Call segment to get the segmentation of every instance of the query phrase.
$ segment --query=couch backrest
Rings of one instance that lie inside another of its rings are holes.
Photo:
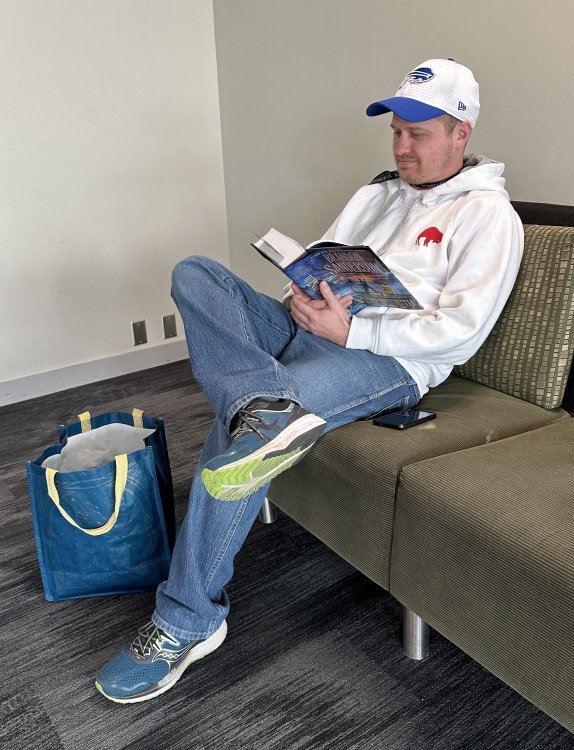
[[[574,411],[574,367],[572,363],[574,352],[574,206],[520,202],[514,202],[514,206],[525,225],[525,250],[522,265],[513,291],[497,323],[481,348],[467,363],[454,369],[456,374],[550,409],[560,406],[570,411]]]

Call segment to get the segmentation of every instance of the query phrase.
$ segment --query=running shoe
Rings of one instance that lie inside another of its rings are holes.
[[[139,629],[138,634],[129,647],[122,650],[102,668],[96,679],[95,686],[100,693],[110,700],[119,703],[133,703],[148,700],[165,692],[177,682],[189,665],[217,649],[226,637],[227,627],[224,620],[222,624],[211,636],[204,640],[192,641],[175,638],[157,627],[151,622]]]
[[[326,421],[293,402],[287,400],[273,401],[258,398],[239,411],[236,418],[236,425],[231,435],[232,443],[227,451],[207,462],[201,473],[201,478],[209,494],[219,500],[237,500],[248,496],[300,460],[324,432]]]

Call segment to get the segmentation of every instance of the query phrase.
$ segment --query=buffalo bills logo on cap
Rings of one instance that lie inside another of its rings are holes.
[[[414,70],[406,76],[405,82],[416,83],[421,83],[426,82],[434,78],[435,74],[431,68],[427,67],[419,67]]]

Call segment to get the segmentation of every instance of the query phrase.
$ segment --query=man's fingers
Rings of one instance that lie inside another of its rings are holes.
[[[331,306],[339,303],[338,299],[333,293],[331,289],[326,281],[320,281],[319,289],[324,300]]]
[[[341,295],[339,294],[335,295],[332,291],[327,282],[321,281],[319,288],[324,299],[330,307],[334,306],[336,304],[343,306],[343,308],[348,309],[352,303],[353,298],[352,295]]]
[[[294,294],[300,297],[309,299],[309,295],[300,287],[294,282],[291,283],[291,288]]]

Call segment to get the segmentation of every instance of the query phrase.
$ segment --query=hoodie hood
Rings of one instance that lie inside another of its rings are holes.
[[[480,154],[470,154],[464,157],[463,167],[459,173],[446,182],[434,188],[426,190],[417,189],[399,178],[392,185],[389,181],[389,192],[396,190],[403,190],[406,197],[419,198],[422,205],[432,205],[439,202],[445,197],[449,198],[453,195],[479,190],[484,190],[497,192],[507,199],[509,197],[505,187],[505,180],[503,176],[505,165],[501,162],[493,160]]]

